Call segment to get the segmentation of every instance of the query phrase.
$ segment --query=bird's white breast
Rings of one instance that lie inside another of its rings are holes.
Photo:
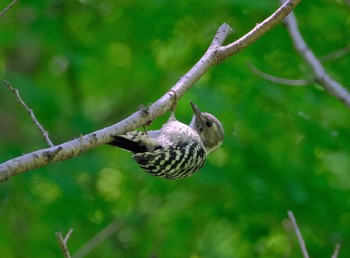
[[[178,121],[170,121],[163,125],[163,126],[158,134],[158,141],[163,147],[172,146],[174,143],[191,141],[200,142],[201,142],[201,140],[199,134],[193,129],[187,125],[182,123]]]

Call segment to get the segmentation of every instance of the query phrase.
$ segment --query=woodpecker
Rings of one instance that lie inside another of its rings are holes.
[[[209,113],[201,112],[197,106],[191,101],[190,103],[194,112],[191,123],[187,125],[176,120],[173,109],[169,120],[158,130],[145,132],[137,131],[128,132],[125,135],[113,136],[113,140],[109,144],[132,152],[132,157],[139,165],[144,170],[152,175],[169,179],[178,179],[190,176],[203,167],[208,155],[219,147],[223,143],[224,133],[223,127],[218,119]]]

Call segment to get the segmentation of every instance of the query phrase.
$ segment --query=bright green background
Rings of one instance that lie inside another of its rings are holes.
[[[288,209],[294,212],[312,257],[330,257],[336,243],[342,242],[340,257],[348,257],[350,250],[350,156],[349,109],[318,86],[292,87],[270,83],[251,73],[247,67],[248,62],[271,74],[292,79],[310,78],[312,73],[295,52],[285,28],[280,24],[247,49],[211,69],[179,102],[176,115],[179,120],[189,122],[192,116],[189,100],[193,100],[202,110],[211,112],[221,120],[225,128],[225,143],[218,151],[211,155],[205,167],[191,178],[177,181],[168,181],[145,174],[131,159],[129,153],[106,146],[102,146],[77,158],[19,175],[0,185],[0,257],[62,257],[53,232],[75,228],[68,245],[72,254],[107,225],[116,220],[121,222],[120,228],[86,257],[184,257],[195,258],[220,257],[302,257],[295,238],[284,226]],[[153,102],[170,88],[202,56],[220,24],[226,22],[235,29],[228,41],[239,38],[274,11],[278,5],[278,1],[245,1],[241,0],[201,1],[163,1],[61,0],[39,1],[20,0],[0,21],[0,77],[19,89],[23,98],[49,132],[54,143],[58,144],[112,124],[134,112],[139,105]],[[296,12],[302,35],[318,57],[348,46],[350,37],[350,6],[340,1],[304,1],[297,8]],[[9,90],[0,87],[0,162],[45,147],[43,140],[27,114]],[[350,54],[323,64],[330,75],[344,85],[350,85]],[[167,119],[168,114],[153,123],[151,128],[156,129]],[[0,2],[0,11],[9,4],[10,0]]]

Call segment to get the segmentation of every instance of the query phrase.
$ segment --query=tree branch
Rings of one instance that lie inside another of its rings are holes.
[[[345,55],[350,52],[350,46],[347,46],[343,48],[333,52],[321,57],[319,57],[319,60],[322,62],[328,62],[328,61],[342,57],[344,55]]]
[[[310,67],[313,71],[315,77],[315,81],[325,89],[332,95],[341,101],[350,109],[350,95],[348,91],[340,84],[336,81],[331,78],[326,72],[321,63],[316,57],[312,51],[307,45],[302,36],[298,28],[297,22],[295,17],[292,12],[285,20],[286,25],[294,46],[296,50],[299,54]],[[281,4],[286,0],[280,0]]]
[[[12,176],[37,168],[45,166],[50,163],[61,161],[77,156],[82,153],[91,150],[99,145],[107,143],[112,140],[112,135],[120,135],[146,124],[153,119],[157,118],[162,115],[171,108],[173,95],[171,91],[176,93],[178,99],[212,66],[241,51],[259,38],[273,27],[284,19],[301,0],[289,0],[269,17],[240,39],[226,46],[221,46],[231,30],[227,24],[221,25],[216,34],[210,46],[204,55],[169,91],[145,110],[141,110],[136,112],[127,118],[113,125],[62,144],[58,146],[40,150],[15,158],[0,164],[0,181],[5,180]]]
[[[298,80],[284,79],[286,78],[277,77],[266,73],[260,70],[251,64],[248,64],[248,67],[251,72],[263,78],[264,79],[272,82],[275,83],[283,84],[293,86],[306,86],[309,84],[314,82],[314,79]]]
[[[73,231],[73,229],[70,229],[64,238],[60,232],[56,232],[55,235],[56,237],[62,252],[65,258],[71,258],[71,257],[67,244],[69,238]]]
[[[0,18],[15,4],[17,0],[13,0],[0,14]]]
[[[293,228],[297,237],[302,254],[304,258],[309,258],[308,252],[307,251],[306,246],[301,233],[297,224],[296,220],[292,211],[288,211],[288,216],[290,220],[292,223]]]
[[[331,257],[332,258],[337,258],[338,257],[341,246],[341,244],[339,243],[337,244],[336,245],[334,252]]]
[[[39,130],[43,137],[49,147],[53,147],[54,145],[49,138],[49,136],[48,132],[44,129],[35,116],[35,115],[32,109],[29,108],[23,100],[20,95],[18,89],[13,88],[7,81],[4,81],[4,86],[10,90],[14,93],[18,101],[23,106],[30,116],[33,122]]]
[[[100,244],[100,243],[111,235],[121,227],[121,223],[120,220],[116,220],[114,221],[108,225],[102,230],[88,241],[86,244],[73,254],[73,258],[80,258],[84,257]]]
[[[269,17],[259,24],[260,23],[256,24],[255,28],[239,39],[232,43],[226,46],[220,47],[217,54],[217,61],[221,61],[232,55],[233,55],[241,51],[254,42],[282,21],[286,16],[292,12],[292,11],[300,1],[285,1],[285,3],[282,2],[282,6],[278,9]]]

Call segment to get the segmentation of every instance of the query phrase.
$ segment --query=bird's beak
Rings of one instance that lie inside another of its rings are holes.
[[[202,113],[196,105],[191,101],[190,102],[190,103],[194,112],[195,116],[199,121],[203,121],[203,117]]]

